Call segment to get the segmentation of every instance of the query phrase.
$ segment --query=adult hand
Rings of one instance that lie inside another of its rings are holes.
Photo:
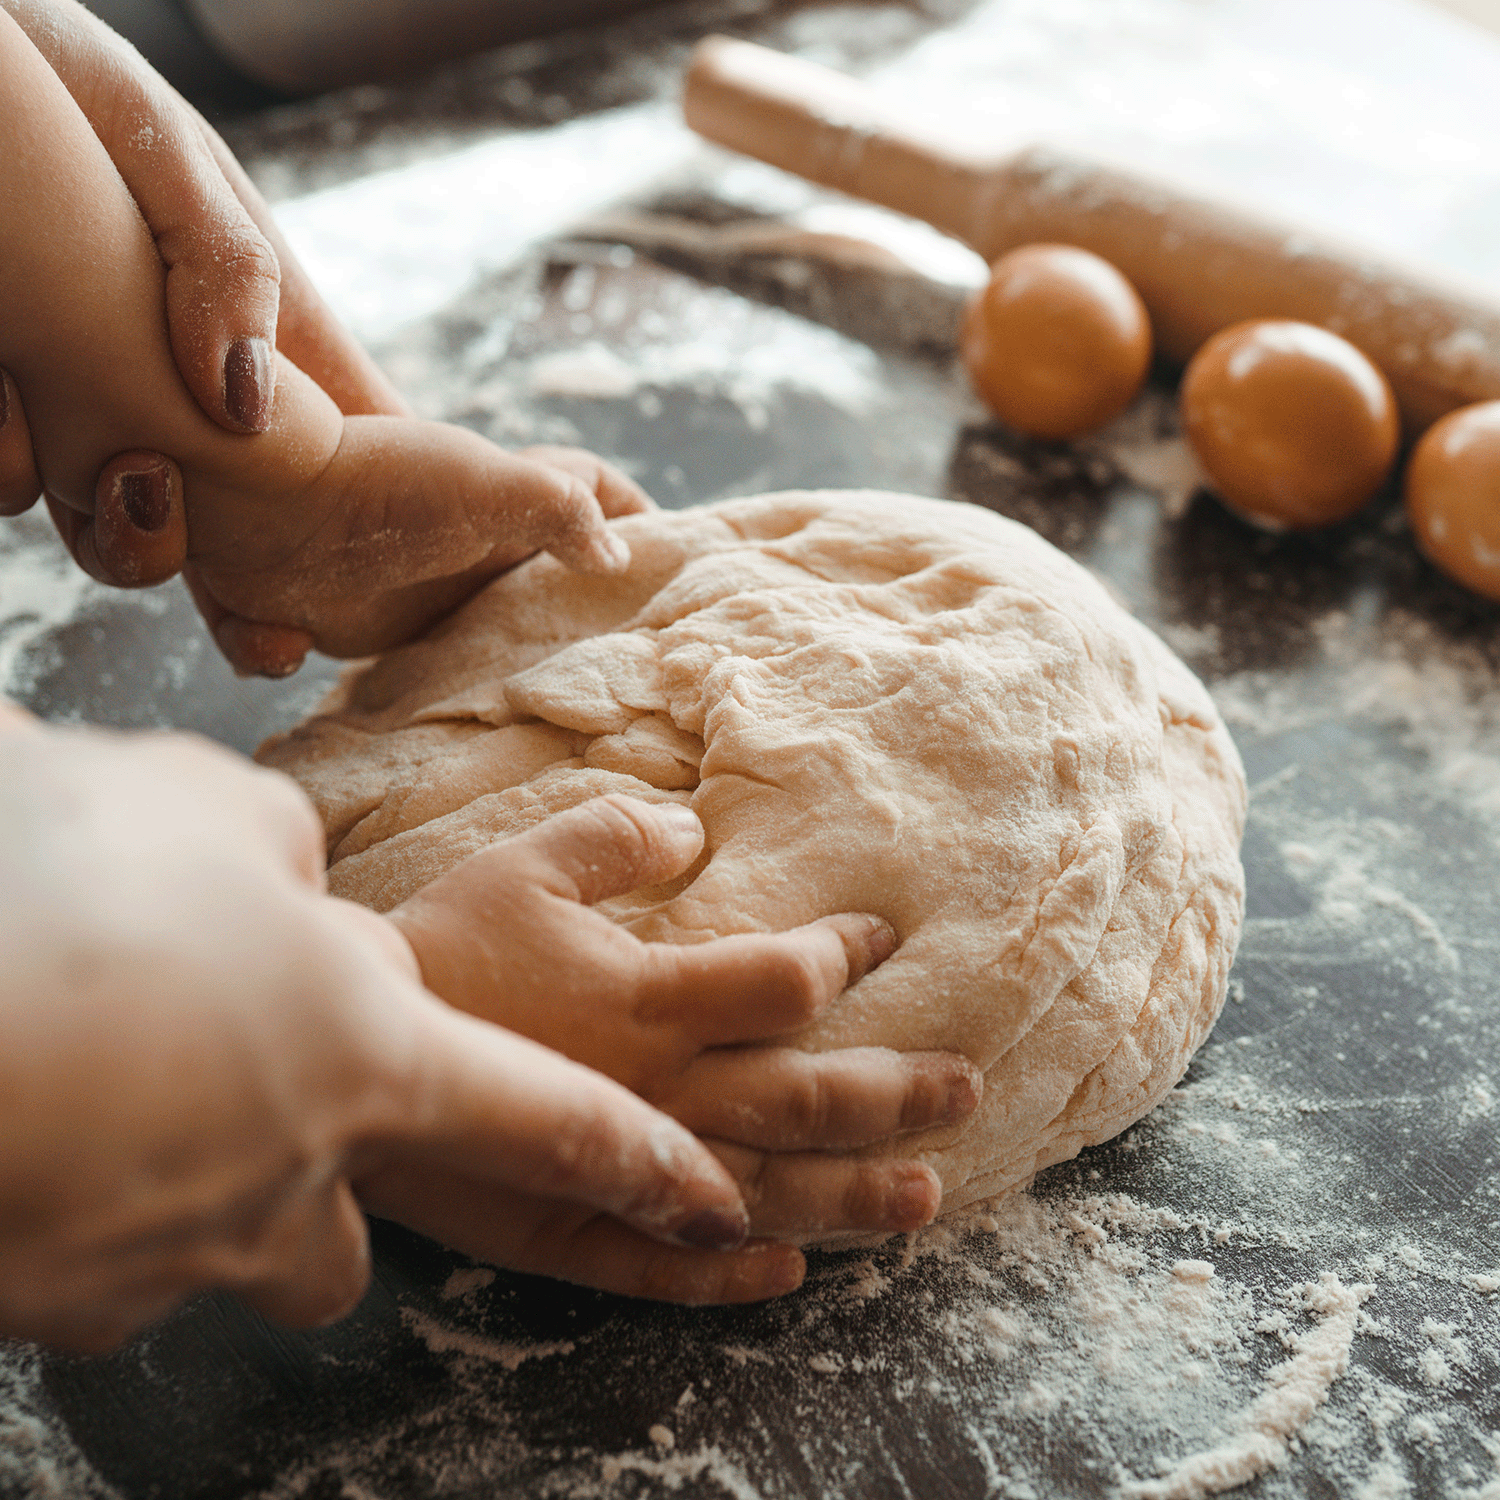
[[[679,875],[701,852],[704,831],[690,809],[615,795],[600,798],[481,851],[389,913],[411,945],[429,989],[457,1006],[537,1040],[620,1081],[708,1140],[742,1185],[755,1233],[802,1238],[851,1230],[892,1232],[917,1228],[937,1212],[942,1186],[928,1165],[852,1154],[854,1149],[915,1129],[958,1123],[976,1108],[983,1078],[966,1059],[947,1053],[899,1053],[875,1047],[812,1054],[783,1043],[891,952],[896,938],[884,921],[865,915],[835,916],[788,933],[735,936],[691,945],[645,943],[592,908],[592,903]],[[428,1225],[473,1253],[514,1262],[517,1225],[494,1214],[489,1205],[445,1191],[435,1195]],[[653,1246],[645,1260],[658,1296],[674,1258]],[[622,1236],[613,1226],[594,1231],[615,1256]]]
[[[181,377],[204,412],[231,432],[263,432],[274,403],[277,348],[323,388],[345,414],[407,415],[408,406],[362,347],[340,326],[279,232],[268,206],[218,134],[131,46],[74,0],[0,0],[57,74],[101,141],[139,208],[167,271],[166,311],[171,347]],[[82,568],[101,581],[128,588],[154,585],[176,575],[185,566],[187,543],[180,475],[169,456],[133,449],[114,458],[99,475],[93,516],[70,513],[63,537]],[[43,491],[15,381],[0,370],[0,517],[24,513]]]
[[[369,1273],[366,1234],[353,1183],[453,1179],[499,1212],[514,1198],[675,1247],[735,1247],[747,1222],[733,1179],[685,1129],[605,1077],[439,1002],[421,987],[409,952],[386,921],[321,892],[322,840],[314,814],[290,781],[189,737],[45,729],[17,714],[0,721],[0,1202],[0,1331],[84,1351],[106,1349],[203,1287],[230,1287],[269,1316],[304,1325],[334,1318],[358,1300]],[[706,1294],[766,1296],[796,1279],[787,1255],[750,1248],[685,1251],[718,1268]]]
[[[346,414],[407,414],[406,404],[365,352],[338,324],[285,242],[266,204],[219,135],[131,46],[74,0],[0,0],[57,74],[98,136],[138,205],[167,269],[167,311],[172,347],[181,375],[205,413],[232,432],[263,432],[270,418],[275,388],[274,352],[278,349],[326,390]]]

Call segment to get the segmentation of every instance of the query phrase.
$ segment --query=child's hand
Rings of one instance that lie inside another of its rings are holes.
[[[615,1083],[526,1040],[453,1010],[420,988],[410,952],[383,918],[321,893],[322,832],[295,784],[190,737],[44,729],[18,713],[0,712],[0,1159],[0,1336],[35,1337],[81,1351],[108,1348],[204,1287],[232,1288],[267,1315],[303,1325],[333,1319],[358,1301],[369,1274],[366,1232],[352,1184],[369,1181],[384,1210],[426,1227],[433,1184],[458,1182],[475,1212],[588,1222],[592,1244],[615,1234],[628,1256],[669,1241],[695,1270],[694,1290],[709,1298],[770,1296],[798,1279],[796,1252],[743,1247],[745,1212],[731,1176],[687,1131]],[[562,1245],[554,1269],[613,1286],[636,1270],[569,1255]],[[402,1179],[422,1185],[403,1214]],[[532,1270],[542,1238],[518,1257]]]
[[[948,1053],[901,1054],[874,1048],[812,1054],[771,1041],[799,1029],[892,950],[891,929],[873,916],[836,916],[786,934],[738,936],[688,946],[644,943],[589,907],[593,902],[680,874],[702,849],[703,830],[691,811],[610,795],[481,851],[389,914],[415,951],[427,988],[457,1006],[537,1040],[615,1078],[707,1139],[742,1184],[756,1233],[805,1236],[846,1230],[905,1231],[928,1221],[939,1206],[940,1184],[929,1166],[832,1154],[907,1131],[960,1121],[976,1107],[982,1079],[971,1063]],[[486,1207],[468,1208],[454,1200],[444,1238],[467,1226],[469,1252],[513,1260],[510,1226]],[[660,1272],[669,1262],[652,1248],[651,1263]],[[622,1237],[613,1229],[597,1232],[614,1246]],[[483,1235],[502,1235],[499,1251]]]
[[[464,428],[407,419],[357,417],[344,420],[338,451],[306,485],[269,503],[257,475],[244,484],[212,484],[201,478],[189,507],[192,537],[186,581],[222,652],[240,672],[283,675],[297,669],[309,648],[344,657],[372,654],[414,636],[469,597],[488,580],[542,548],[579,571],[611,573],[628,565],[629,551],[604,520],[652,508],[646,494],[619,470],[583,450],[547,447],[505,452]],[[54,506],[60,530],[83,524]]]

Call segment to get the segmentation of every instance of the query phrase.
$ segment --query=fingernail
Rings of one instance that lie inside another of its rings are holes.
[[[115,481],[116,494],[125,517],[138,531],[151,534],[161,531],[169,522],[171,511],[171,500],[169,488],[169,470],[164,464],[153,468],[122,473]]]
[[[955,1123],[969,1117],[977,1107],[982,1093],[970,1076],[960,1076],[952,1081],[949,1087],[942,1119],[944,1123]]]
[[[657,804],[660,817],[672,831],[681,834],[699,836],[702,832],[701,821],[691,808],[677,803]]]
[[[925,1173],[909,1175],[894,1187],[887,1199],[887,1228],[907,1230],[918,1228],[931,1221],[936,1212],[931,1178]]]
[[[867,943],[872,968],[891,956],[898,946],[898,937],[893,927],[883,919],[870,916]]]
[[[748,1235],[748,1217],[742,1212],[736,1215],[724,1210],[705,1209],[694,1216],[676,1230],[675,1237],[683,1244],[693,1248],[717,1250],[732,1250],[743,1244]]]
[[[781,1296],[796,1290],[802,1285],[806,1272],[805,1262],[799,1257],[787,1257],[778,1267],[775,1273],[767,1279],[765,1287],[768,1296]]]
[[[239,338],[230,345],[225,357],[224,374],[225,405],[230,417],[239,424],[255,432],[263,431],[268,426],[271,383],[271,348],[267,340],[258,338]]]

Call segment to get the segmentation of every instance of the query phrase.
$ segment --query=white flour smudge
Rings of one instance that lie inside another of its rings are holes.
[[[48,648],[49,634],[75,620],[87,606],[109,592],[82,572],[67,554],[45,515],[34,512],[0,524],[0,693],[22,696],[39,673],[56,665],[56,658]]]

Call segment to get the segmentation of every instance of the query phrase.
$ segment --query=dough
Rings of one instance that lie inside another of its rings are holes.
[[[482,846],[608,790],[691,804],[708,830],[705,857],[680,879],[603,907],[644,938],[688,943],[727,933],[784,929],[839,911],[875,911],[895,924],[902,946],[799,1038],[811,1050],[862,1044],[963,1051],[986,1072],[984,1103],[965,1126],[928,1131],[877,1149],[929,1160],[943,1176],[945,1211],[1007,1191],[1138,1119],[1177,1081],[1219,1012],[1242,917],[1245,783],[1236,750],[1200,682],[1082,568],[1024,527],[968,505],[872,492],[785,493],[618,521],[634,561],[618,579],[573,575],[544,554],[498,579],[432,634],[357,671],[324,713],[261,751],[262,761],[292,773],[315,799],[329,834],[331,890],[384,911]]]

